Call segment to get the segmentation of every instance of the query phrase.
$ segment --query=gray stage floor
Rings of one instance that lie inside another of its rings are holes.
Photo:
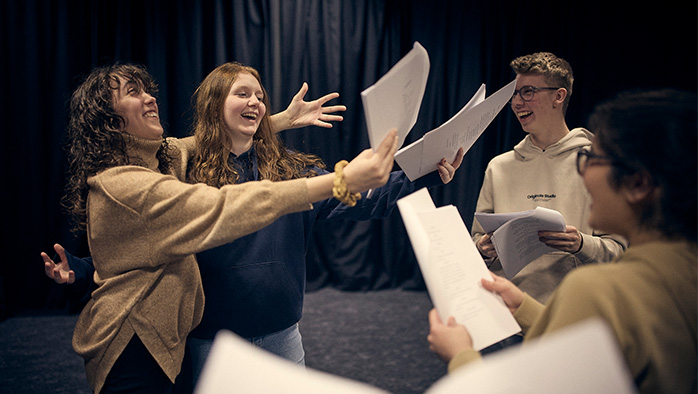
[[[447,371],[445,365],[430,352],[426,340],[428,332],[427,313],[432,306],[427,293],[396,290],[369,292],[346,292],[325,288],[306,295],[304,314],[300,327],[305,346],[307,367],[316,369],[367,383],[396,394],[422,393]],[[73,394],[92,393],[85,380],[82,359],[73,352],[71,346],[72,332],[77,315],[41,315],[14,317],[0,323],[0,393],[69,393]]]

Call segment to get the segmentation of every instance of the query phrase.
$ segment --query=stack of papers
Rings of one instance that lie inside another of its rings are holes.
[[[361,93],[362,100],[371,147],[375,150],[392,128],[398,128],[398,146],[402,146],[408,134],[416,122],[426,86],[430,65],[427,51],[416,41],[412,50],[406,55],[377,82]],[[411,181],[438,169],[437,165],[443,157],[452,162],[461,147],[465,154],[511,98],[515,88],[514,80],[485,100],[485,85],[483,84],[464,107],[452,118],[440,126],[428,132],[420,139],[398,151],[394,158]]]
[[[490,273],[474,243],[456,207],[451,205],[436,208],[426,188],[398,200],[399,209],[431,299],[442,320],[446,322],[452,316],[467,328],[473,340],[473,347],[478,351],[522,331],[500,297],[484,289],[481,285],[481,279],[492,280]]]
[[[421,138],[408,146],[401,149],[395,154],[395,159],[407,176],[412,181],[437,169],[437,165],[443,157],[452,163],[460,147],[466,153],[512,97],[516,81],[512,81],[485,100],[485,85],[483,84],[471,99],[456,115],[440,126],[428,132]]]
[[[373,85],[364,90],[361,95],[368,131],[371,148],[375,151],[391,129],[396,128],[398,132],[398,146],[402,146],[409,132],[416,122],[426,86],[430,65],[427,50],[418,42],[414,42],[412,50],[397,63],[381,78]]]
[[[577,394],[600,393],[631,394],[638,393],[613,334],[605,322],[597,318],[592,318],[580,323],[525,343],[524,345],[506,349],[487,356],[482,363],[473,363],[457,370],[433,384],[425,393],[430,394],[445,394],[468,393],[495,394],[527,393],[544,394]]]
[[[426,394],[450,394],[471,393],[494,394],[526,393],[547,394],[576,394],[599,393],[632,394],[637,392],[613,335],[604,322],[596,319],[586,321],[519,346],[506,349],[486,357],[483,362],[467,365],[441,378],[426,390]],[[225,329],[217,334],[195,391],[196,394],[230,394],[234,393],[265,394],[388,394],[388,392],[371,385],[309,368],[304,368],[256,347]]]
[[[520,212],[496,214],[476,212],[475,217],[486,233],[492,233],[492,241],[506,277],[511,279],[530,262],[543,255],[552,252],[559,251],[540,242],[538,234],[539,231],[565,231],[566,225],[563,217],[558,211],[542,207],[538,207],[534,209]]]

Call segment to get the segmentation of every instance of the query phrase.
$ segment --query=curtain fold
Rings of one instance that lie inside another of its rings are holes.
[[[4,140],[1,158],[4,178],[10,181],[3,243],[10,252],[0,276],[0,311],[60,306],[63,292],[42,275],[40,254],[58,241],[77,254],[87,254],[85,240],[71,236],[69,224],[58,203],[62,193],[64,158],[62,147],[69,95],[86,73],[99,64],[115,61],[144,63],[160,85],[159,107],[168,134],[180,137],[188,135],[191,124],[191,96],[198,83],[217,65],[234,59],[259,69],[272,101],[272,112],[283,110],[304,81],[309,83],[308,101],[335,90],[342,96],[333,102],[345,104],[344,121],[330,129],[310,128],[282,132],[281,137],[289,147],[321,156],[330,168],[339,160],[352,158],[369,145],[359,92],[374,83],[419,41],[430,52],[431,70],[418,121],[406,140],[408,144],[452,117],[484,82],[489,95],[515,78],[507,63],[516,56],[538,51],[551,51],[571,62],[577,82],[567,118],[570,127],[583,126],[593,105],[624,88],[664,86],[696,90],[696,3],[667,1],[650,8],[595,7],[587,2],[516,4],[496,1],[422,0],[198,0],[0,0],[0,70],[5,88],[0,96]],[[309,288],[332,286],[353,291],[393,287],[420,288],[424,285],[397,209],[390,218],[362,223],[342,222],[318,223],[308,255]],[[455,204],[470,228],[472,216],[486,164],[495,155],[512,148],[525,135],[506,107],[469,151],[453,182],[432,192],[436,205]]]

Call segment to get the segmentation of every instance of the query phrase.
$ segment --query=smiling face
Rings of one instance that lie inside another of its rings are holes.
[[[152,140],[158,140],[162,138],[163,130],[159,117],[158,109],[156,99],[144,90],[143,87],[134,81],[130,81],[121,76],[117,76],[119,83],[118,88],[113,91],[114,103],[114,107],[117,113],[124,118],[125,126],[124,131],[132,136],[143,139]]]
[[[519,94],[515,95],[511,102],[511,108],[519,121],[524,131],[533,134],[542,133],[552,128],[557,127],[564,118],[562,111],[562,103],[558,99],[558,91],[554,90],[537,90],[530,101],[524,101]],[[519,74],[516,78],[516,90],[520,90],[523,86],[544,87],[556,87],[550,85],[546,80],[544,76],[539,74]]]
[[[223,115],[224,125],[232,140],[234,153],[241,153],[240,150],[245,151],[251,146],[253,137],[257,130],[266,112],[266,107],[263,101],[264,93],[258,80],[251,74],[247,72],[240,72],[235,78],[223,106]]]
[[[592,200],[588,222],[591,227],[595,229],[628,237],[629,229],[638,226],[637,215],[627,198],[627,191],[623,185],[617,187],[611,183],[611,172],[614,166],[609,160],[590,158],[582,176],[584,184]],[[606,155],[597,145],[593,143],[591,151],[597,155]]]

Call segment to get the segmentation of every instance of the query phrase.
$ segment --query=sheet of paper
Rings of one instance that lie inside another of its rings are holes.
[[[598,319],[592,319],[528,342],[523,346],[512,347],[487,356],[482,362],[470,364],[444,376],[426,390],[425,394],[458,394],[466,392],[489,394],[531,393],[542,394],[575,394],[598,393],[636,394],[637,392],[614,337],[604,322]],[[388,394],[388,392],[368,384],[308,368],[304,368],[255,347],[229,331],[223,329],[217,335],[198,384],[194,390],[196,394],[258,393],[321,394],[327,393],[348,394]]]
[[[551,248],[539,241],[538,231],[564,231],[566,227],[563,216],[557,211],[542,207],[538,207],[533,210],[521,212],[519,216],[507,221],[496,229],[492,235],[492,241],[502,266],[505,276],[510,279],[532,261],[546,253],[557,251],[557,249]],[[482,214],[477,217],[482,225],[481,219],[487,218],[491,219],[500,215],[507,217],[518,214]]]
[[[423,145],[424,145],[424,139],[420,137],[420,139],[405,147],[396,152],[395,160],[400,164],[403,171],[413,181],[424,174],[420,175],[421,169]],[[465,111],[484,101],[485,97],[485,86],[483,83],[478,90],[458,113],[448,121],[446,123],[457,117]]]
[[[416,257],[418,261],[428,261],[430,253],[430,238],[426,230],[422,225],[419,212],[434,212],[436,208],[430,195],[426,189],[420,189],[420,190],[400,199],[397,203],[399,209]],[[422,270],[423,277],[429,276],[430,272]],[[434,302],[433,296],[431,301]]]
[[[528,342],[523,346],[506,349],[488,356],[483,362],[467,365],[445,376],[432,385],[425,394],[451,394],[470,393],[493,394],[528,393],[545,394],[576,394],[599,393],[634,394],[638,392],[629,373],[616,341],[611,332],[604,322],[598,319],[592,319]]]
[[[456,207],[450,206],[435,208],[427,189],[422,189],[399,200],[398,205],[426,285],[433,303],[444,322],[451,316],[467,327],[473,339],[474,348],[480,350],[520,331],[520,328],[500,297],[482,288],[480,281],[483,278],[491,280],[489,272],[474,244],[470,235]]]
[[[375,150],[393,127],[398,129],[398,146],[402,146],[409,132],[416,122],[426,86],[430,65],[427,51],[419,42],[415,42],[411,51],[407,54],[373,85],[364,90],[361,95],[371,148]]]
[[[455,157],[458,149],[462,147],[466,153],[503,108],[510,100],[515,88],[514,80],[484,100],[486,86],[483,84],[473,97],[456,115],[440,126],[428,132],[420,139],[397,152],[395,158],[401,168],[412,181],[437,169],[438,162],[443,158],[452,161]]]
[[[387,394],[388,392],[367,384],[308,368],[304,368],[256,347],[229,331],[223,329],[215,337],[212,349],[207,360],[194,393],[201,394],[254,393],[317,394],[335,393],[340,394]]]
[[[543,207],[537,207],[534,209],[508,213],[495,213],[475,212],[474,216],[475,218],[486,233],[491,233],[507,222],[514,219],[531,216],[539,215],[543,217],[548,217],[553,223],[557,223],[559,213],[555,213],[556,211]],[[545,211],[554,211],[546,214]]]
[[[493,232],[501,226],[507,222],[513,219],[529,215],[533,211],[531,210],[529,211],[525,211],[509,213],[503,213],[499,214],[479,212],[475,212],[474,217],[478,221],[484,232],[489,233]]]

